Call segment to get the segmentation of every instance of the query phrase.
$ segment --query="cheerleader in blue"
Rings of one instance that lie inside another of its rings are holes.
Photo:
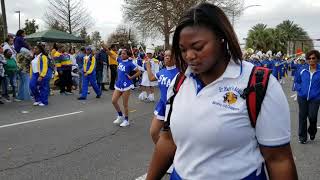
[[[168,50],[165,52],[164,63],[166,67],[155,74],[152,73],[151,63],[148,60],[146,63],[146,67],[148,75],[149,80],[152,81],[158,81],[158,85],[160,90],[160,99],[156,106],[154,113],[154,116],[151,125],[150,130],[150,134],[154,143],[155,144],[156,144],[160,136],[160,132],[164,124],[166,107],[167,95],[167,91],[172,81],[178,73],[180,71],[175,67],[175,62],[173,58],[171,58],[171,52],[172,51]],[[168,173],[171,173],[173,168],[169,168]]]
[[[116,124],[120,124],[121,127],[125,127],[130,125],[128,118],[128,103],[130,95],[130,90],[135,87],[132,80],[139,76],[141,73],[139,69],[129,59],[132,55],[132,54],[129,50],[123,49],[121,52],[121,61],[118,62],[118,77],[115,86],[115,90],[112,97],[112,103],[114,107],[118,114],[118,115],[117,119],[112,123]],[[123,100],[124,116],[118,103],[118,101],[122,95]],[[134,75],[130,76],[130,73],[133,71],[137,72]]]

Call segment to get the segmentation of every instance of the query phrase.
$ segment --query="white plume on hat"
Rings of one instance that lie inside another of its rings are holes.
[[[267,50],[266,56],[270,58],[271,58],[273,53],[272,52],[270,49],[268,52]]]
[[[149,54],[147,53],[154,54],[155,52],[155,48],[153,46],[148,46],[146,49],[146,53]]]
[[[259,59],[259,56],[255,54],[252,54],[250,58],[251,59]]]
[[[261,51],[259,51],[255,54],[258,56],[258,59],[262,58],[263,54]]]
[[[283,54],[279,51],[276,55],[276,57],[281,57],[282,55]]]

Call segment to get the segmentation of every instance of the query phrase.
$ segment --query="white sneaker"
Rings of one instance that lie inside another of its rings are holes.
[[[155,101],[154,94],[149,94],[148,99],[147,97],[148,101],[153,102]]]
[[[16,102],[21,102],[21,100],[19,99],[14,98],[13,101]]]
[[[112,122],[115,124],[120,124],[124,121],[124,117],[122,116],[118,116],[116,120]]]
[[[34,101],[33,106],[40,106],[38,105],[42,102],[35,102]]]
[[[45,104],[41,103],[40,102],[39,106],[42,107],[47,106]]]
[[[147,99],[147,93],[148,92],[145,91],[141,92],[139,96],[139,100],[143,101]]]
[[[125,120],[120,124],[120,127],[125,127],[130,125],[129,121]]]

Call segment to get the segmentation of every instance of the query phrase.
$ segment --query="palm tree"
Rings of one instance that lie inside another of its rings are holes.
[[[247,41],[247,45],[246,43],[247,48],[252,48],[258,50],[267,51],[268,49],[268,47],[272,38],[271,39],[269,31],[266,24],[257,24],[250,30],[249,31]]]
[[[298,25],[294,23],[295,22],[289,20],[285,20],[275,28],[281,32],[282,39],[282,43],[283,41],[285,47],[288,47],[288,53],[292,53],[290,50],[290,44],[288,43],[294,43],[293,45],[293,49],[295,49],[301,46],[300,48],[313,48],[313,44],[311,39],[308,35],[306,31]],[[304,43],[304,45],[306,46],[302,47]]]
[[[3,20],[3,24],[4,34],[3,33],[4,40],[7,36],[8,31],[7,26],[6,11],[5,8],[5,1],[3,0],[1,0],[2,15]]]

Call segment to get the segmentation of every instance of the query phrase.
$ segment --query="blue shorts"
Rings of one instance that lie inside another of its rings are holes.
[[[160,100],[157,104],[155,109],[154,113],[158,120],[162,120],[163,121],[165,120],[165,116],[166,106],[165,102],[164,102]]]
[[[267,178],[264,168],[264,166],[262,166],[261,173],[259,175],[255,175],[257,174],[257,170],[256,170],[248,176],[242,179],[243,180],[267,180]],[[174,169],[172,173],[171,172],[170,180],[182,180],[182,179],[179,175],[175,169]]]

